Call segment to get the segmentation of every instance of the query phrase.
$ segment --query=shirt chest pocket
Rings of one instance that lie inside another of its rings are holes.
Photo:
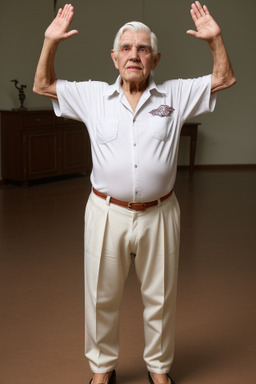
[[[171,138],[173,133],[174,127],[174,119],[171,117],[165,117],[153,116],[150,120],[149,118],[151,131],[154,138],[161,141],[169,141]]]
[[[116,139],[117,139],[118,135],[119,124],[118,120],[114,119],[108,119],[106,120],[98,120],[96,124],[96,141],[100,144],[104,144],[112,141]]]

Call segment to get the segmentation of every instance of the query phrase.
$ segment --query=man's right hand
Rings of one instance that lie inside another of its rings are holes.
[[[57,80],[54,68],[55,55],[60,41],[65,40],[78,33],[78,31],[76,30],[67,31],[72,21],[74,14],[74,7],[70,4],[66,4],[63,9],[59,9],[58,13],[56,17],[47,29],[45,33],[45,38],[41,54],[39,60],[35,76],[33,91],[38,94],[49,97],[53,99],[57,99]]]
[[[70,4],[66,4],[63,9],[59,9],[59,10],[56,17],[47,29],[45,33],[45,38],[50,41],[57,43],[58,43],[63,40],[65,40],[76,34],[78,34],[78,30],[74,30],[68,31],[68,29],[72,21],[74,14],[74,7]]]

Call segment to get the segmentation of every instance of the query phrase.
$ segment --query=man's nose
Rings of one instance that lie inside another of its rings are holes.
[[[130,60],[137,61],[141,60],[140,59],[138,49],[135,47],[133,47],[130,51]]]

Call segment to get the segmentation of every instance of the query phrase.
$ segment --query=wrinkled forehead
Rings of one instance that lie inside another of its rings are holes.
[[[144,31],[136,31],[129,28],[124,31],[120,38],[120,39],[119,43],[120,47],[125,45],[134,46],[147,46],[151,47],[151,38],[150,34]]]

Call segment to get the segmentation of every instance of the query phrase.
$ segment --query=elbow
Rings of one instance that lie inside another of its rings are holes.
[[[34,93],[40,95],[44,95],[45,91],[45,87],[40,84],[41,83],[36,80],[38,79],[35,79],[34,82],[33,87],[32,89]]]
[[[42,91],[41,93],[40,90],[35,82],[34,81],[33,88],[32,89],[35,94],[42,95]]]
[[[57,99],[56,81],[55,81],[49,86],[43,86],[35,80],[32,89],[35,94],[42,96],[48,97],[53,99]]]
[[[236,84],[237,81],[235,76],[233,74],[231,81],[230,79],[230,83],[229,87],[230,87]]]
[[[233,76],[227,79],[226,80],[223,85],[223,89],[226,89],[231,87],[235,85],[236,83],[236,79],[234,75],[231,75]]]
[[[233,73],[232,74],[232,75],[224,78],[218,79],[213,75],[212,80],[212,88],[211,93],[214,93],[223,90],[227,89],[235,85],[237,81]]]
[[[236,84],[236,78],[232,70],[231,73],[228,74],[225,79],[224,84],[225,88],[229,88]]]

